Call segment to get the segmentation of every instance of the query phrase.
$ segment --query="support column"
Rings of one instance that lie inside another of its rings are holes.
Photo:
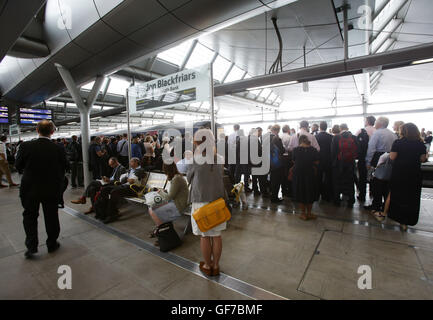
[[[89,169],[89,153],[88,153],[90,141],[90,115],[91,109],[99,94],[100,90],[105,78],[104,76],[97,76],[97,77],[85,103],[80,94],[79,88],[76,85],[69,70],[65,68],[61,65],[56,63],[55,65],[63,80],[71,96],[78,108],[80,113],[80,119],[81,139],[83,162],[84,183],[86,188],[92,180]]]
[[[349,29],[348,22],[348,11],[349,7],[347,3],[345,2],[344,1],[343,8],[344,29],[344,60],[348,60],[349,56],[349,52],[348,33]]]
[[[209,64],[210,70],[210,97],[209,97],[211,116],[211,129],[213,133],[215,136],[216,137],[215,118],[214,99],[214,89],[213,70],[213,62]]]

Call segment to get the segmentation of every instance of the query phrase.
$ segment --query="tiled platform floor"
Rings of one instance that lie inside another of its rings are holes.
[[[226,274],[273,293],[289,299],[433,299],[433,203],[431,190],[424,190],[421,218],[415,232],[403,233],[393,228],[395,223],[386,220],[384,228],[357,204],[354,209],[336,208],[324,203],[317,203],[313,209],[319,216],[318,220],[306,222],[298,219],[294,205],[288,200],[275,207],[259,197],[249,196],[248,200],[252,208],[247,211],[235,211],[227,229],[223,234],[223,252],[220,269]],[[21,209],[17,189],[0,190],[0,299],[244,299],[248,297],[165,261],[78,218],[60,211],[62,248],[54,254],[47,254],[44,244],[45,236],[42,216],[39,225],[41,246],[36,260],[30,262],[24,259],[24,234],[21,222]],[[126,205],[121,210],[122,218],[109,226],[152,243],[147,235],[153,226],[150,218],[142,206]],[[177,255],[195,262],[200,261],[199,239],[188,233],[182,246],[172,252]],[[57,267],[63,264],[70,265],[73,273],[73,289],[64,291],[57,288]],[[372,290],[358,290],[359,265],[369,265],[372,270]],[[83,190],[67,190],[65,195],[66,205],[75,210],[84,212],[88,205],[72,205],[69,200],[77,197]],[[185,216],[174,224],[180,233],[188,220]]]

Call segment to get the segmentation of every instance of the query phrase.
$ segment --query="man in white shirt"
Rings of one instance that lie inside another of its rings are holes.
[[[369,140],[368,149],[367,153],[366,160],[367,167],[376,167],[378,159],[383,153],[390,152],[393,144],[397,137],[392,131],[387,128],[389,124],[389,119],[385,117],[379,117],[376,122],[375,125],[376,130]]]
[[[240,126],[239,124],[235,124],[233,128],[234,130],[234,132],[230,134],[228,138],[228,142],[229,146],[237,145],[236,144],[236,138],[239,134]]]
[[[282,131],[283,133],[281,138],[283,146],[285,150],[284,155],[288,155],[289,150],[289,146],[291,138],[290,133],[290,128],[288,125],[284,125],[286,126],[283,126]]]
[[[118,158],[120,163],[126,168],[128,167],[128,160],[129,156],[128,145],[128,137],[126,133],[122,135],[124,136],[123,137],[122,140],[119,141],[117,145]]]
[[[0,188],[4,188],[8,186],[4,185],[3,184],[2,177],[3,179],[3,174],[5,174],[9,184],[9,187],[18,186],[18,185],[14,183],[11,177],[11,173],[9,168],[9,164],[7,160],[6,142],[7,138],[6,136],[2,136],[0,139]]]
[[[375,133],[371,137],[368,144],[368,148],[367,152],[366,161],[367,169],[375,168],[377,167],[377,163],[381,155],[385,153],[390,152],[393,144],[397,137],[392,131],[387,128],[389,124],[389,119],[385,117],[379,117],[376,121],[375,125],[376,129]],[[368,206],[363,207],[368,210],[378,211],[382,210],[384,202],[387,199],[382,200],[384,192],[380,191],[387,187],[387,183],[382,185],[377,183],[378,182],[375,178],[370,185],[370,190],[373,195],[373,199],[372,204]]]
[[[236,161],[235,162],[236,154],[236,147],[237,137],[239,136],[240,124],[236,124],[233,126],[234,132],[230,134],[227,141],[228,147],[228,154],[229,152],[228,160],[230,178],[234,184],[235,179]]]
[[[193,152],[190,150],[186,150],[184,153],[184,158],[177,162],[176,165],[179,172],[180,173],[182,174],[186,174],[189,166],[192,164],[193,164]]]
[[[318,151],[320,151],[320,147],[315,137],[310,133],[309,132],[309,125],[308,121],[303,120],[305,121],[301,121],[300,125],[300,129],[297,135],[293,137],[290,141],[289,146],[289,151],[293,151],[294,148],[298,147],[299,143],[299,137],[303,135],[307,136],[308,140],[311,142],[311,146],[315,148]]]

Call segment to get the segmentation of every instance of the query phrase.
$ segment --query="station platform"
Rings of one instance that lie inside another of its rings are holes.
[[[433,299],[433,189],[423,189],[420,222],[406,233],[401,232],[397,224],[389,220],[379,223],[356,202],[354,209],[338,208],[322,202],[315,203],[312,211],[319,216],[316,221],[303,221],[298,218],[294,204],[289,199],[276,206],[261,197],[248,196],[249,209],[245,211],[235,209],[227,230],[223,232],[222,275],[208,279],[200,273],[197,265],[201,258],[199,238],[190,233],[184,237],[182,246],[168,253],[161,253],[148,236],[154,224],[142,206],[130,204],[121,207],[121,219],[106,226],[90,216],[82,215],[89,205],[74,205],[69,202],[81,195],[82,189],[68,189],[65,194],[65,209],[59,209],[61,225],[60,250],[48,255],[44,242],[46,238],[42,214],[39,221],[40,248],[34,260],[24,260],[24,237],[18,188],[0,190],[0,299],[228,299]],[[60,290],[57,286],[58,274],[57,269],[62,264],[72,268],[72,290]],[[363,265],[370,266],[372,271],[372,290],[358,289],[358,268]],[[186,216],[174,223],[180,234],[188,221]]]

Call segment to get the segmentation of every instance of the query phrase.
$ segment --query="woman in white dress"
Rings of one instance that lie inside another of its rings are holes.
[[[192,214],[201,207],[220,198],[226,198],[225,190],[223,182],[223,177],[224,169],[223,165],[224,159],[215,153],[215,148],[205,148],[203,142],[207,139],[214,142],[215,140],[211,131],[207,129],[200,129],[195,136],[197,139],[199,131],[207,137],[198,141],[194,141],[195,153],[195,161],[200,154],[210,161],[200,165],[196,160],[188,169],[187,176],[188,181],[191,185],[189,199],[192,204]],[[191,217],[193,232],[196,235],[201,236],[201,249],[204,260],[200,262],[200,270],[205,274],[209,276],[215,276],[219,275],[219,262],[222,251],[222,243],[221,232],[227,228],[225,222],[205,232],[200,231],[192,215]]]

